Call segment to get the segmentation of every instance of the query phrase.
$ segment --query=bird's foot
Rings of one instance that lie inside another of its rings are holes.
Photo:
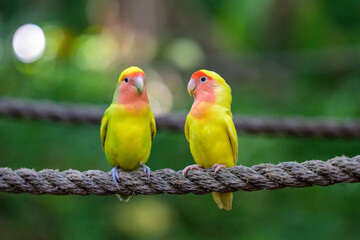
[[[141,163],[140,166],[143,170],[145,174],[146,174],[149,179],[150,177],[151,170],[150,167],[147,166],[143,163]]]
[[[203,167],[198,164],[193,164],[195,165],[190,165],[184,168],[182,172],[182,173],[184,177],[189,170],[198,169],[203,169]]]
[[[214,174],[216,174],[220,169],[225,168],[227,167],[223,164],[215,164],[211,167],[214,169],[215,169]]]
[[[115,167],[113,167],[111,171],[114,182],[117,188],[120,189],[118,182],[119,180],[118,169],[115,165]]]

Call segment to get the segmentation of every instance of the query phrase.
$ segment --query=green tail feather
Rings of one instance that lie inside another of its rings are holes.
[[[116,196],[120,201],[124,202],[128,202],[130,200],[131,196],[132,195],[124,195],[116,194]]]

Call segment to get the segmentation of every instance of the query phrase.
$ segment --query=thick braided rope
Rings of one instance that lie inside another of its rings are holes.
[[[126,172],[120,171],[119,189],[117,189],[112,179],[110,172],[106,173],[98,170],[90,170],[82,172],[72,169],[61,172],[56,170],[46,169],[38,172],[30,169],[24,169],[13,170],[9,168],[0,168],[0,192],[63,195],[69,194],[82,195],[88,195],[92,194],[101,195],[121,194],[126,195],[134,195],[143,194],[148,195],[165,193],[170,194],[184,194],[188,193],[203,194],[214,192],[254,191],[265,189],[272,190],[288,187],[299,188],[313,186],[327,186],[339,183],[351,183],[360,182],[360,155],[352,158],[344,157],[336,157],[327,161],[313,160],[301,163],[293,162],[284,162],[276,165],[270,164],[261,164],[250,167],[238,166],[226,169],[222,169],[214,176],[214,169],[196,170],[190,170],[184,178],[181,172],[170,169],[163,169],[152,172],[149,179],[142,171]]]
[[[234,123],[237,130],[248,133],[255,133],[276,134],[303,137],[345,138],[360,138],[360,121],[345,121],[341,122],[320,120],[307,120],[299,118],[271,119],[268,118],[239,116],[234,118]],[[10,99],[8,98],[0,100],[0,116],[15,118],[24,118],[32,120],[46,120],[58,122],[99,124],[103,115],[105,108],[83,105],[56,104],[50,101],[41,102]],[[165,129],[183,131],[185,122],[186,115],[174,114],[156,116],[156,124],[159,129]]]

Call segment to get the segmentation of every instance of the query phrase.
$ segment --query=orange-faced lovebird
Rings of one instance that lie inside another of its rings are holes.
[[[231,89],[224,79],[215,72],[206,70],[199,70],[192,75],[187,87],[189,94],[194,96],[194,102],[190,111],[186,118],[185,129],[185,134],[190,146],[190,150],[196,164],[188,166],[182,171],[184,176],[189,170],[199,168],[215,168],[215,175],[221,168],[225,168],[235,166],[238,158],[238,142],[237,133],[232,119],[231,106],[232,97],[231,93]],[[232,206],[233,193],[224,193],[212,192],[213,198],[220,209],[231,210]]]
[[[139,67],[129,67],[121,73],[111,104],[105,112],[102,119],[100,129],[100,134],[102,146],[109,164],[113,167],[111,171],[116,186],[119,187],[118,182],[119,177],[117,169],[120,168],[125,171],[132,171],[141,167],[149,178],[151,169],[145,165],[149,157],[153,140],[155,136],[156,132],[155,118],[150,109],[145,83],[145,74]],[[128,197],[120,196],[120,199],[127,201]]]

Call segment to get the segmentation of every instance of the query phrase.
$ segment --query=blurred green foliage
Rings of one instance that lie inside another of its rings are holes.
[[[160,113],[170,110],[187,112],[193,101],[186,93],[186,84],[192,72],[200,68],[208,68],[221,74],[231,85],[233,92],[233,114],[294,116],[299,115],[343,119],[360,117],[360,70],[359,66],[360,22],[360,6],[358,1],[234,1],[111,1],[12,1],[0,0],[0,95],[5,96],[106,105],[110,103],[118,75],[124,68],[136,64],[145,70],[154,105]],[[334,186],[252,192],[238,192],[234,194],[233,210],[229,212],[218,210],[211,196],[180,195],[136,196],[128,203],[119,202],[115,196],[39,196],[0,193],[0,239],[219,239],[358,239],[360,234],[359,184],[340,184]],[[20,168],[89,169],[110,170],[100,144],[98,126],[8,120],[0,118],[0,167]],[[248,166],[260,163],[318,159],[326,160],[337,155],[359,155],[360,140],[345,140],[305,139],[246,135],[239,132],[239,163]],[[181,169],[193,162],[185,136],[180,132],[158,131],[148,164],[153,169],[170,168]],[[44,54],[38,61],[26,64],[17,60],[11,45],[12,36],[18,27],[27,23],[38,24],[44,31],[47,42]]]

